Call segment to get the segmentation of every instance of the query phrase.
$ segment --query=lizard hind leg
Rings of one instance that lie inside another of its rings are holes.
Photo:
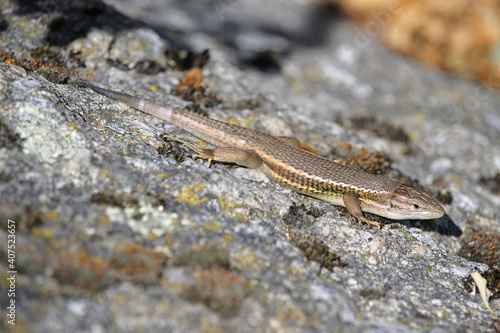
[[[171,140],[176,141],[183,144],[187,146],[197,154],[193,155],[193,159],[199,158],[206,159],[207,159],[207,167],[210,167],[212,160],[214,160],[213,151],[212,149],[206,149],[201,147],[197,145],[169,135],[165,134],[161,137]]]
[[[253,151],[234,147],[218,147],[211,149],[202,148],[198,145],[167,135],[162,136],[164,137],[179,142],[186,145],[196,153],[193,157],[193,159],[198,158],[207,159],[207,167],[210,167],[211,162],[214,161],[233,163],[246,167],[254,169],[258,168],[262,165],[262,161],[258,154]]]

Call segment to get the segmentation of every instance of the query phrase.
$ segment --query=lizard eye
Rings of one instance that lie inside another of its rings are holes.
[[[413,208],[417,210],[421,208],[420,207],[419,205],[415,203],[414,205],[413,203]]]

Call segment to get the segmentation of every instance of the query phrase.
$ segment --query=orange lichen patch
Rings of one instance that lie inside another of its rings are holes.
[[[203,77],[202,68],[209,60],[209,50],[205,50],[199,53],[195,53],[189,52],[184,58],[175,57],[181,68],[189,68],[189,69],[180,80],[178,85],[171,93],[187,101],[192,101],[192,110],[206,115],[206,111],[203,110],[204,107],[211,107],[222,102],[215,92],[209,91],[202,86]]]
[[[368,149],[361,147],[362,148],[354,147],[351,143],[348,142],[340,144],[337,149],[333,152],[337,161],[342,164],[357,168],[373,174],[384,174],[390,167],[392,160],[388,154],[383,154],[379,152],[373,152]]]
[[[197,89],[201,87],[201,83],[203,79],[203,75],[201,69],[198,67],[193,67],[182,77],[179,83],[176,88],[176,90],[180,90],[185,86],[193,87],[191,88]]]
[[[113,269],[122,276],[134,283],[149,285],[156,284],[161,276],[161,271],[166,261],[165,255],[161,253],[152,251],[139,245],[140,244],[133,243],[120,248],[109,258],[108,263],[109,268]]]
[[[70,285],[84,291],[93,292],[97,292],[106,288],[113,282],[113,280],[108,268],[101,258],[89,255],[89,254],[82,250],[77,253],[71,253],[67,252],[57,257],[55,264],[55,271],[53,277],[61,283],[63,284]]]
[[[427,64],[447,70],[463,76],[481,81],[496,88],[500,88],[500,63],[498,59],[498,43],[500,39],[500,5],[499,1],[483,0],[472,1],[464,0],[445,0],[441,1],[425,0],[420,1],[408,0],[395,1],[391,0],[378,0],[374,1],[356,0],[329,0],[338,5],[349,15],[360,22],[357,39],[361,42],[380,36],[387,46],[399,52],[415,58]]]
[[[242,277],[222,268],[212,268],[207,270],[200,270],[196,271],[191,280],[186,284],[184,289],[181,294],[184,298],[193,302],[203,303],[211,309],[217,312],[223,317],[231,317],[237,314],[243,301],[248,293],[249,287],[248,283]]]
[[[223,101],[218,97],[216,93],[212,91],[207,91],[203,86],[194,87],[190,85],[186,85],[179,89],[172,91],[172,94],[181,98],[184,100],[192,102],[192,110],[200,113],[206,115],[206,111],[201,108],[211,107],[217,105]]]
[[[69,69],[65,66],[56,62],[46,62],[42,60],[38,60],[16,59],[14,53],[7,54],[0,50],[0,62],[4,62],[22,67],[28,72],[32,71],[36,71],[42,75],[48,80],[54,83],[63,84],[68,83],[71,77],[74,76],[78,77],[83,76],[79,69]]]

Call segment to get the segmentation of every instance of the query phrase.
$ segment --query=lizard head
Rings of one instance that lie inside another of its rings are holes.
[[[401,184],[394,192],[389,201],[389,210],[392,210],[395,216],[390,217],[396,219],[433,219],[442,217],[445,213],[444,209],[433,196],[426,192],[406,184]]]

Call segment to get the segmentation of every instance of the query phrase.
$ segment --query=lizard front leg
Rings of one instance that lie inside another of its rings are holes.
[[[360,205],[357,195],[353,193],[344,193],[343,196],[343,201],[345,206],[351,214],[361,222],[366,222],[369,226],[372,225],[380,229],[381,227],[379,223],[371,220],[365,217],[364,216],[362,211]]]

